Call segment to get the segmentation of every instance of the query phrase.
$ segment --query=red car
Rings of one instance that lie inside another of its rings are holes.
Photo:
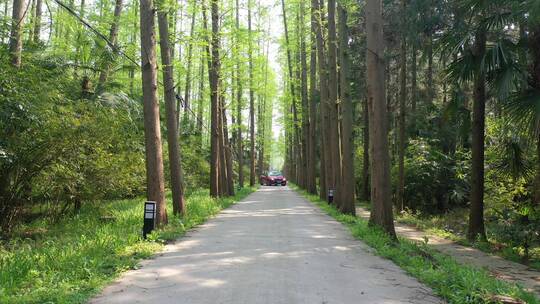
[[[260,178],[260,183],[261,185],[272,186],[277,186],[281,185],[282,186],[286,186],[287,182],[286,178],[278,171],[271,171],[266,175],[261,175]]]

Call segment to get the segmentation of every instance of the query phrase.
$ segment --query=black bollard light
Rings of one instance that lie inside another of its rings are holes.
[[[331,204],[333,203],[334,197],[334,191],[333,189],[329,189],[328,192],[328,203]]]
[[[143,238],[146,239],[148,234],[150,234],[155,227],[156,209],[156,202],[154,201],[147,201],[146,203],[145,201],[144,213],[143,234]]]

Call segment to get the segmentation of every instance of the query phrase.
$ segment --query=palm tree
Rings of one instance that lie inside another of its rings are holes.
[[[484,159],[485,107],[488,96],[492,95],[501,99],[508,95],[515,86],[515,80],[519,75],[519,68],[515,60],[517,47],[510,37],[504,31],[504,26],[514,21],[519,15],[515,10],[511,10],[509,6],[517,1],[507,0],[468,0],[462,2],[458,9],[461,16],[465,16],[470,22],[463,26],[463,31],[453,31],[444,39],[443,48],[452,51],[456,59],[449,65],[448,72],[449,77],[459,82],[474,82],[474,96],[472,134],[472,145],[471,188],[468,239],[474,242],[477,238],[486,239],[483,214],[484,210]]]

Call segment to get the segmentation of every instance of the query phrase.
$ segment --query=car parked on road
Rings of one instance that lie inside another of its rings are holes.
[[[283,176],[281,172],[277,171],[270,171],[268,174],[264,174],[260,176],[260,183],[261,185],[272,186],[286,186],[287,182],[286,178]]]

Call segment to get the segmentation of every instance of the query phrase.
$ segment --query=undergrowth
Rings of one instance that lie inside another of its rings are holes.
[[[187,213],[182,219],[171,215],[172,207],[168,196],[169,224],[161,229],[153,232],[147,241],[141,240],[141,233],[143,213],[143,198],[106,202],[87,203],[79,214],[67,216],[55,224],[48,219],[40,219],[19,227],[11,240],[0,244],[0,303],[83,303],[98,292],[121,273],[127,270],[137,268],[138,261],[150,257],[161,250],[165,243],[176,239],[193,227],[203,222],[255,190],[254,188],[243,188],[234,197],[219,199],[212,199],[206,190],[194,191],[187,199]]]

